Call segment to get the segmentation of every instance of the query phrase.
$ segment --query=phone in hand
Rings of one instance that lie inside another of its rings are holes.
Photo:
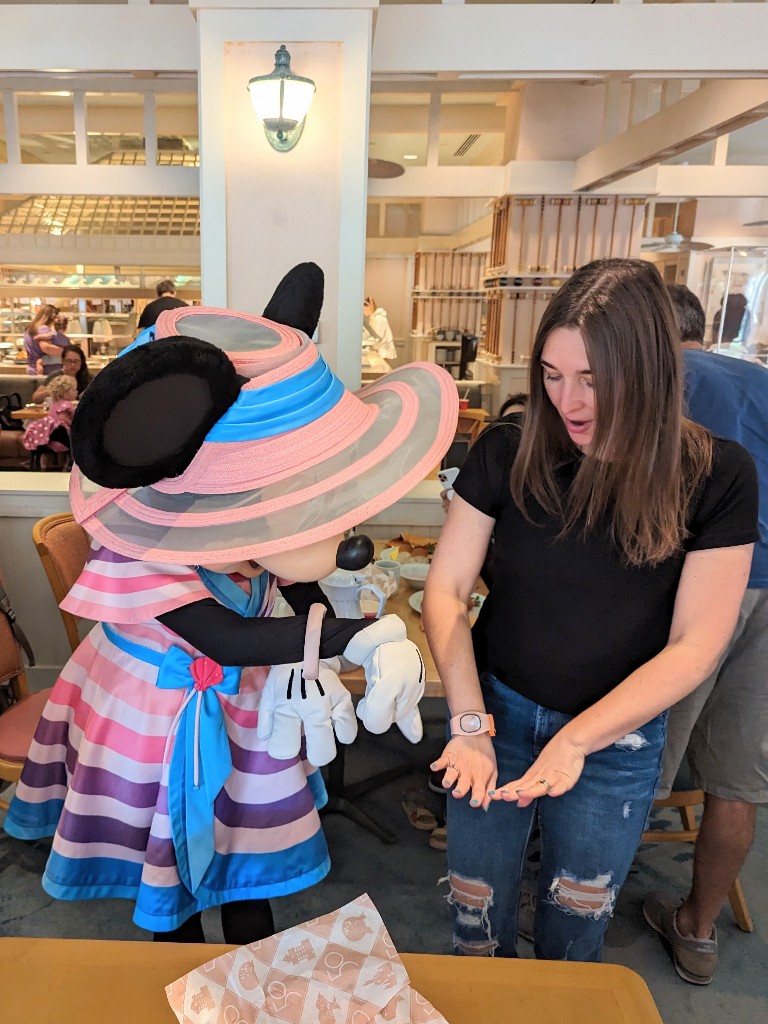
[[[437,477],[446,492],[445,497],[450,501],[454,494],[453,485],[460,471],[458,468],[452,467],[438,470]]]

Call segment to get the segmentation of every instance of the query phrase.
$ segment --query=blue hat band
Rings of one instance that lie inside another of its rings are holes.
[[[207,434],[205,442],[227,442],[250,441],[271,437],[300,428],[318,420],[340,401],[345,391],[344,385],[333,373],[320,356],[310,367],[285,379],[260,388],[242,390],[236,400]]]

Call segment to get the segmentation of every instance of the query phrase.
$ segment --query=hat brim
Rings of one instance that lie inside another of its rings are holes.
[[[296,549],[335,536],[384,510],[411,490],[437,465],[454,438],[458,413],[458,394],[455,383],[446,371],[428,362],[401,367],[355,394],[347,393],[344,406],[335,411],[333,428],[325,429],[322,420],[276,438],[239,445],[205,441],[189,477],[178,478],[186,490],[178,490],[173,481],[125,490],[106,490],[91,483],[75,468],[72,473],[70,495],[75,517],[98,542],[123,555],[173,564],[215,563],[252,559]],[[216,487],[215,475],[227,480],[227,487]]]

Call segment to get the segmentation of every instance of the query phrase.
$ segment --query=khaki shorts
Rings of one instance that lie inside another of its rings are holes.
[[[657,799],[667,797],[686,753],[694,787],[720,798],[758,804],[768,803],[768,590],[749,589],[745,594],[734,634],[714,673],[694,691],[670,709],[661,779],[656,792]]]

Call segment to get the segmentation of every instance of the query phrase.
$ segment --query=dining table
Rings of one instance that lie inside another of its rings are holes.
[[[235,947],[218,944],[192,944],[48,938],[5,938],[0,938],[0,961],[5,966],[0,991],[1,1020],[16,1024],[178,1024],[164,987]],[[615,965],[514,959],[459,957],[404,953],[400,955],[413,987],[443,1015],[447,1024],[499,1024],[503,1022],[535,1020],[536,1024],[663,1024],[649,990],[639,975],[627,968]],[[268,1024],[276,1019],[260,1012],[250,1020],[231,1018],[231,1024]],[[284,1018],[292,1024],[318,1024],[314,1009],[312,1017]],[[410,1023],[435,1019],[422,1013]]]
[[[48,415],[48,411],[43,405],[35,405],[11,411],[10,416],[16,420],[25,422],[39,420]]]

